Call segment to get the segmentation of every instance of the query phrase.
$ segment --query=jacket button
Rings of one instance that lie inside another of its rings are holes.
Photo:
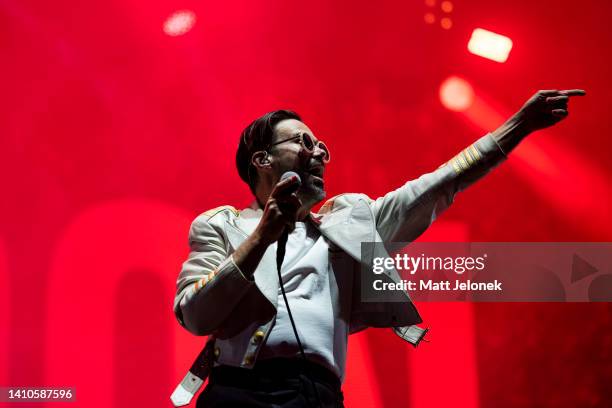
[[[257,344],[261,342],[263,339],[265,334],[263,331],[259,330],[255,332],[253,337],[252,340],[253,344]]]
[[[254,361],[254,358],[252,354],[248,354],[244,359],[244,364],[247,365],[252,365]]]
[[[216,360],[220,355],[220,349],[219,347],[215,347],[214,350],[214,356]]]

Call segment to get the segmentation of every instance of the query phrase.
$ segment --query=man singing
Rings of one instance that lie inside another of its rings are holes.
[[[407,293],[401,292],[401,302],[361,302],[360,295],[361,242],[412,242],[453,202],[455,194],[480,178],[501,162],[529,133],[554,125],[568,115],[568,98],[586,94],[581,90],[548,90],[537,92],[522,108],[499,128],[481,138],[431,173],[426,174],[375,200],[363,194],[344,194],[329,199],[316,214],[311,212],[312,207],[325,198],[324,174],[331,152],[295,112],[283,110],[270,112],[252,122],[241,134],[236,159],[239,175],[249,186],[255,198],[250,208],[239,211],[228,205],[204,212],[193,221],[189,234],[190,253],[178,277],[174,311],[180,324],[196,336],[209,336],[206,346],[171,397],[176,406],[187,405],[208,375],[209,383],[196,401],[198,407],[343,407],[342,383],[345,372],[348,335],[369,327],[389,327],[402,339],[416,346],[427,332],[417,326],[422,321]],[[278,247],[286,248],[279,279],[276,256]]]

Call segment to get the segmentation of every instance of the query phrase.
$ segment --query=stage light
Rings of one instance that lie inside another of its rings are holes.
[[[442,16],[437,16],[433,11],[432,7],[436,6],[436,0],[426,0],[425,5],[431,8],[425,13],[424,18],[425,23],[432,24],[439,20],[441,29],[449,30],[453,27],[453,22],[450,17],[450,14],[453,10],[453,3],[449,1],[441,1],[440,8],[442,12]]]
[[[441,19],[440,23],[442,28],[447,30],[451,28],[452,28],[452,21],[450,18],[446,17],[445,17]]]
[[[163,30],[167,35],[172,36],[179,36],[184,34],[191,30],[194,25],[196,20],[196,16],[194,12],[187,10],[179,10],[170,15],[166,20],[163,26]]]
[[[477,28],[473,32],[468,44],[468,50],[474,54],[494,61],[502,63],[506,61],[512,48],[513,43],[511,39],[507,37],[481,28]]]
[[[440,86],[439,95],[441,102],[447,109],[458,112],[461,112],[465,111],[471,107],[474,101],[474,91],[471,85],[465,80],[455,76],[451,76],[444,81]]]

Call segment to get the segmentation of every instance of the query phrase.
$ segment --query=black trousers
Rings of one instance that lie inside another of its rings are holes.
[[[196,408],[300,408],[344,408],[340,381],[336,375],[319,364],[304,361],[299,358],[291,359],[275,358],[258,361],[253,369],[248,369],[226,366],[220,366],[213,368],[207,385],[197,399]]]

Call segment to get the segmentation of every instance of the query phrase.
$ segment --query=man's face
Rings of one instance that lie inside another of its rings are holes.
[[[316,144],[313,153],[309,153],[303,148],[299,138],[295,137],[301,134],[305,133],[313,137],[316,143],[318,140],[311,131],[303,122],[293,119],[288,119],[280,122],[276,125],[272,143],[277,143],[285,140],[294,139],[271,147],[270,152],[275,157],[274,164],[274,169],[279,180],[284,171],[294,171],[300,175],[302,185],[297,194],[304,205],[310,207],[325,198],[324,181],[324,177],[325,163],[323,163],[323,157],[324,153]]]

